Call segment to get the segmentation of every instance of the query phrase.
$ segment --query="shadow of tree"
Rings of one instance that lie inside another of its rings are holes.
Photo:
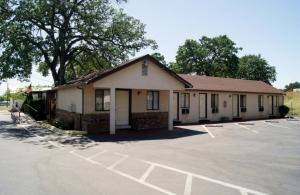
[[[134,142],[150,140],[158,140],[171,139],[175,139],[185,137],[193,136],[197,135],[206,134],[207,132],[191,130],[191,129],[180,127],[175,127],[173,131],[171,131],[164,129],[139,130],[121,130],[117,131],[115,135],[104,134],[98,135],[87,135],[88,138],[96,142],[114,142],[119,143]]]
[[[155,140],[174,139],[204,134],[208,132],[197,131],[186,128],[180,128],[176,127],[173,131],[152,129],[154,130],[119,130],[115,135],[103,134],[92,135],[82,136],[69,136],[62,134],[57,133],[49,130],[40,126],[34,125],[27,127],[29,131],[26,130],[16,125],[9,123],[1,123],[0,128],[0,137],[3,138],[12,140],[23,141],[25,143],[44,146],[49,149],[58,148],[49,142],[53,142],[58,143],[61,147],[71,147],[77,150],[83,150],[100,144],[104,142],[113,142],[119,144],[124,144],[130,142],[140,142],[148,140]]]

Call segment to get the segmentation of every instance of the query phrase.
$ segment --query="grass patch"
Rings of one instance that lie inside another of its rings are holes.
[[[56,127],[52,125],[46,121],[37,121],[37,123],[43,127],[55,132],[62,134],[73,136],[77,136],[86,135],[87,133],[86,131],[74,130],[64,130]]]
[[[289,115],[298,115],[299,117],[300,113],[300,92],[287,92],[285,97],[284,100],[284,104],[290,108]]]

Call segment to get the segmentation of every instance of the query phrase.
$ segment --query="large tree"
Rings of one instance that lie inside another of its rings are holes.
[[[269,65],[267,61],[260,56],[262,55],[245,55],[239,59],[239,68],[237,77],[243,79],[256,80],[260,80],[270,84],[276,80],[276,70],[274,66]]]
[[[176,71],[182,73],[195,73],[199,75],[215,76],[230,77],[235,77],[238,67],[238,61],[237,52],[242,48],[237,47],[235,43],[225,35],[220,36],[211,38],[204,36],[198,41],[194,40],[186,40],[184,44],[178,48],[176,59],[176,63],[171,64],[170,67]]]
[[[291,90],[300,88],[300,82],[293,82],[291,83],[287,84],[289,85],[285,85],[285,87],[284,91],[290,91]]]
[[[109,0],[0,0],[0,80],[7,78],[29,78],[33,65],[38,65],[41,72],[45,75],[50,71],[56,85],[64,84],[66,77],[66,71],[71,71],[71,78],[80,73],[98,66],[116,64],[143,48],[150,46],[156,47],[156,43],[152,40],[145,38],[145,26],[136,19],[127,15],[115,4]],[[88,65],[86,59],[94,64]],[[117,0],[119,4],[125,0]]]

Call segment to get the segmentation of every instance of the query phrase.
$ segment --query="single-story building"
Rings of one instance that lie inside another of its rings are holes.
[[[238,120],[256,119],[274,117],[279,116],[278,110],[278,106],[283,104],[283,92],[263,82],[237,79],[214,77],[191,75],[176,74],[154,58],[149,55],[146,55],[127,61],[109,70],[98,72],[94,72],[77,79],[56,87],[57,92],[56,101],[56,117],[67,123],[72,124],[73,129],[80,129],[85,130],[91,133],[103,132],[107,131],[113,134],[119,129],[136,129],[167,128],[172,131],[174,122],[187,123],[197,123],[203,121]]]

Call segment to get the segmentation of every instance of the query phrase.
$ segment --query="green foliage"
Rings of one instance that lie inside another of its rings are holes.
[[[165,57],[160,53],[156,52],[156,53],[151,54],[151,56],[158,60],[160,63],[166,66],[167,64],[166,60],[165,62]]]
[[[180,46],[177,52],[176,61],[176,65],[171,63],[170,68],[179,73],[196,73],[199,75],[215,76],[226,77],[235,77],[238,67],[238,60],[237,53],[241,48],[236,47],[235,43],[231,40],[225,35],[211,38],[204,36],[198,41],[194,40],[186,40],[184,45]]]
[[[258,80],[263,81],[269,84],[277,79],[276,78],[276,70],[274,66],[270,66],[265,59],[264,59],[259,55],[248,55],[241,57],[239,61],[239,68],[237,77],[243,79],[254,80]]]
[[[144,48],[149,46],[156,48],[156,43],[152,40],[145,38],[145,25],[138,20],[126,14],[109,0],[65,0],[67,1],[55,0],[48,1],[42,0],[0,0],[0,47],[2,51],[0,54],[0,80],[8,78],[14,78],[25,79],[30,76],[33,64],[38,64],[38,70],[44,75],[51,73],[56,86],[65,83],[66,71],[69,78],[75,77],[83,72],[87,72],[92,70],[97,66],[115,65]],[[121,0],[115,0],[119,3],[126,2]],[[92,59],[86,62],[85,59]]]
[[[21,109],[23,112],[28,114],[34,118],[34,119],[39,120],[44,120],[46,116],[45,115],[45,101],[43,100],[29,100],[27,97],[23,104]]]
[[[55,120],[54,118],[53,124],[54,126],[60,129],[67,129],[67,126],[64,122],[64,121],[58,118],[56,118]]]
[[[300,88],[300,82],[293,82],[295,83],[291,83],[287,85],[285,85],[285,87],[284,91],[290,91],[297,88]]]
[[[238,78],[252,80],[260,80],[269,84],[276,80],[276,71],[274,66],[270,66],[265,59],[264,59],[259,55],[248,55],[244,56],[239,59],[237,55],[241,48],[237,47],[235,43],[225,35],[211,38],[204,36],[198,41],[189,39],[178,49],[175,63],[170,63],[169,68],[178,73],[185,73],[183,74],[195,73],[199,75],[222,77]]]
[[[281,117],[282,117],[286,116],[289,112],[289,107],[285,105],[281,105],[280,107],[279,105],[279,112]]]
[[[25,100],[26,96],[21,90],[15,92],[11,92],[11,90],[7,90],[2,96],[3,99],[6,100],[8,99],[9,101],[11,97],[13,99],[16,100]]]

